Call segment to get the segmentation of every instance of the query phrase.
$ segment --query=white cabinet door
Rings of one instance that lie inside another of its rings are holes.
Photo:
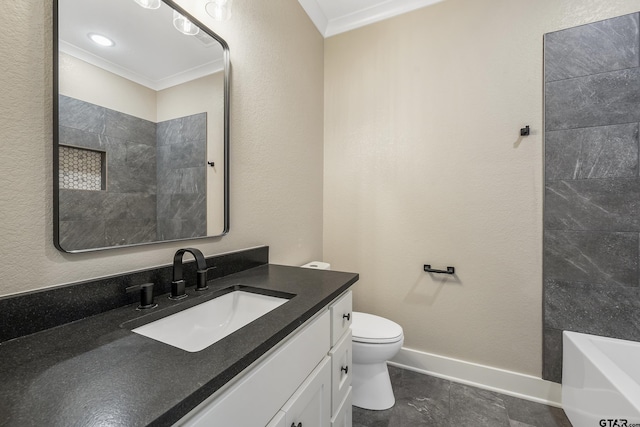
[[[352,427],[352,389],[353,388],[349,387],[346,395],[340,406],[331,421],[331,427]]]
[[[346,394],[351,385],[352,373],[352,334],[350,329],[342,338],[338,343],[330,352],[332,367],[332,414],[336,413]]]
[[[286,422],[285,427],[330,427],[331,417],[331,366],[330,359],[327,355],[310,375],[282,409],[286,414]]]
[[[335,346],[338,341],[349,328],[352,322],[352,291],[349,290],[335,302],[331,304],[330,308],[331,316],[331,346]]]

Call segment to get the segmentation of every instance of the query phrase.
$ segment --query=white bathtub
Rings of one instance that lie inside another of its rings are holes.
[[[635,342],[565,331],[563,335],[563,356],[562,401],[563,408],[574,427],[589,427],[640,424],[640,342]],[[616,424],[606,420],[620,420]]]

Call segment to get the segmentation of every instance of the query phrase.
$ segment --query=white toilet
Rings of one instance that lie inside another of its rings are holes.
[[[384,410],[393,407],[395,401],[386,362],[397,354],[403,344],[404,338],[402,327],[389,319],[366,313],[352,312],[352,322],[351,326],[352,336],[352,394],[352,404],[358,407],[371,410]],[[308,268],[326,270],[330,269],[330,264],[317,261],[313,261],[301,267]]]
[[[386,362],[397,354],[403,344],[404,338],[402,327],[389,319],[366,313],[354,312],[351,326],[353,350],[352,357],[353,375],[352,379],[353,395],[353,405],[362,408],[372,410],[383,410],[391,408],[395,403],[394,397]]]

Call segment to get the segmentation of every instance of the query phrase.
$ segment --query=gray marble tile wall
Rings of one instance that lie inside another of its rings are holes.
[[[62,95],[59,98],[59,140],[60,144],[106,151],[107,182],[105,191],[60,190],[59,203],[61,246],[68,250],[77,250],[155,241],[157,224],[156,175],[156,127],[155,123]]]
[[[548,34],[544,38],[545,72],[545,175],[543,275],[544,283],[543,378],[561,383],[562,367],[562,330],[568,330],[631,340],[640,341],[640,180],[638,162],[639,150],[640,96],[640,15],[636,13]]]
[[[205,236],[207,231],[206,214],[206,129],[207,119],[206,112],[158,123],[157,141],[158,145],[157,170],[157,232],[159,240],[170,240],[174,239]]]

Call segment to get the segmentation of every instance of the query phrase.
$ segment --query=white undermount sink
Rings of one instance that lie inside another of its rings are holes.
[[[190,352],[197,352],[209,346],[288,301],[289,299],[236,290],[190,308],[131,330],[136,333]]]

